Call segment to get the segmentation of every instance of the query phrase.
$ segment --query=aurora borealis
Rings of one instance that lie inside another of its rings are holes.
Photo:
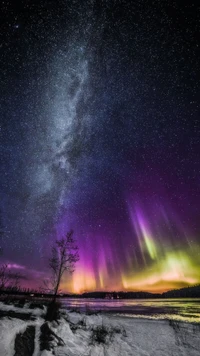
[[[39,287],[43,279],[48,276],[47,261],[52,242],[72,228],[79,247],[80,260],[73,275],[64,277],[61,290],[73,292],[100,290],[138,290],[158,292],[200,283],[200,188],[199,184],[200,168],[199,67],[199,6],[192,3],[185,5],[175,1],[150,1],[141,0],[133,4],[129,1],[46,1],[23,0],[18,2],[6,1],[1,5],[3,17],[0,36],[1,85],[0,90],[0,139],[1,167],[0,171],[1,217],[4,232],[0,237],[0,246],[3,250],[2,261],[9,263],[12,269],[23,271],[25,277],[21,282],[24,286]]]

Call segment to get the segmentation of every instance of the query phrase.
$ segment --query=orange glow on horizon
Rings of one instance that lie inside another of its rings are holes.
[[[200,283],[200,279],[199,268],[185,251],[170,252],[166,252],[166,253],[160,261],[155,261],[150,267],[145,266],[143,270],[139,272],[135,272],[133,269],[126,272],[122,271],[118,271],[118,279],[109,277],[108,271],[103,268],[98,270],[98,273],[95,274],[93,270],[85,270],[80,263],[70,280],[67,277],[61,287],[64,292],[70,292],[80,294],[84,292],[105,291],[141,291],[155,293],[162,293],[169,290],[182,288]]]

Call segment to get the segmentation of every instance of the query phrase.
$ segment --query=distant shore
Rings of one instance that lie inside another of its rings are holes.
[[[199,285],[168,291],[160,294],[156,293],[152,293],[140,291],[103,291],[85,292],[81,294],[69,293],[62,293],[58,294],[58,298],[78,298],[76,299],[85,298],[106,299],[110,300],[115,299],[158,299],[168,298],[166,299],[175,298],[200,298],[200,285]],[[47,293],[34,290],[25,290],[23,291],[19,290],[12,291],[14,290],[7,290],[3,291],[0,291],[0,299],[6,295],[14,295],[21,296],[19,295],[25,296],[43,298],[50,298],[52,297],[51,293]]]

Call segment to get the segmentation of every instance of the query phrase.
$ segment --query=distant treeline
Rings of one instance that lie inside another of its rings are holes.
[[[158,298],[161,296],[158,294],[154,294],[146,292],[125,292],[121,291],[119,292],[93,292],[83,293],[81,296],[81,298],[94,298],[113,299],[141,299],[154,298]]]
[[[197,286],[188,287],[180,289],[174,290],[169,291],[162,294],[161,296],[164,298],[196,298],[200,298],[200,285],[195,285]]]
[[[132,291],[126,292],[121,291],[119,292],[104,292],[100,291],[92,292],[88,292],[80,294],[74,294],[64,293],[57,296],[63,298],[84,298],[107,299],[109,300],[114,299],[144,299],[167,298],[200,298],[200,285],[195,285],[195,286],[174,290],[169,291],[161,294],[157,294],[145,292],[130,292]],[[6,290],[0,291],[0,294],[19,295],[26,295],[32,297],[52,297],[52,295],[29,289],[17,290],[8,289]]]
[[[122,292],[124,291],[116,292],[96,292],[84,293],[80,295],[73,295],[73,297],[84,298],[96,298],[117,299],[144,299],[165,298],[200,298],[200,285],[195,285],[195,286],[183,288],[182,289],[172,290],[161,294],[157,294],[145,292]]]

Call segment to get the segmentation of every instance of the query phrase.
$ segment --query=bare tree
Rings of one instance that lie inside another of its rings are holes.
[[[54,245],[51,251],[51,256],[49,259],[49,267],[51,271],[51,277],[50,282],[51,288],[54,294],[53,301],[55,301],[57,296],[62,276],[66,270],[70,273],[73,273],[75,269],[75,265],[79,258],[78,248],[75,244],[75,241],[73,237],[73,231],[71,231],[66,234],[66,236],[58,240],[56,240]]]
[[[8,287],[8,284],[10,280],[10,272],[8,268],[8,265],[6,264],[4,264],[0,266],[0,290],[3,290]]]
[[[21,289],[20,286],[20,282],[22,279],[26,279],[26,277],[18,272],[14,272],[16,273],[10,273],[10,280],[11,278],[10,288],[13,292],[15,291],[19,291]]]
[[[12,273],[9,267],[5,262],[4,264],[0,265],[0,290],[11,290],[15,291],[20,289],[19,282],[20,284],[20,279],[25,278],[17,272]]]

